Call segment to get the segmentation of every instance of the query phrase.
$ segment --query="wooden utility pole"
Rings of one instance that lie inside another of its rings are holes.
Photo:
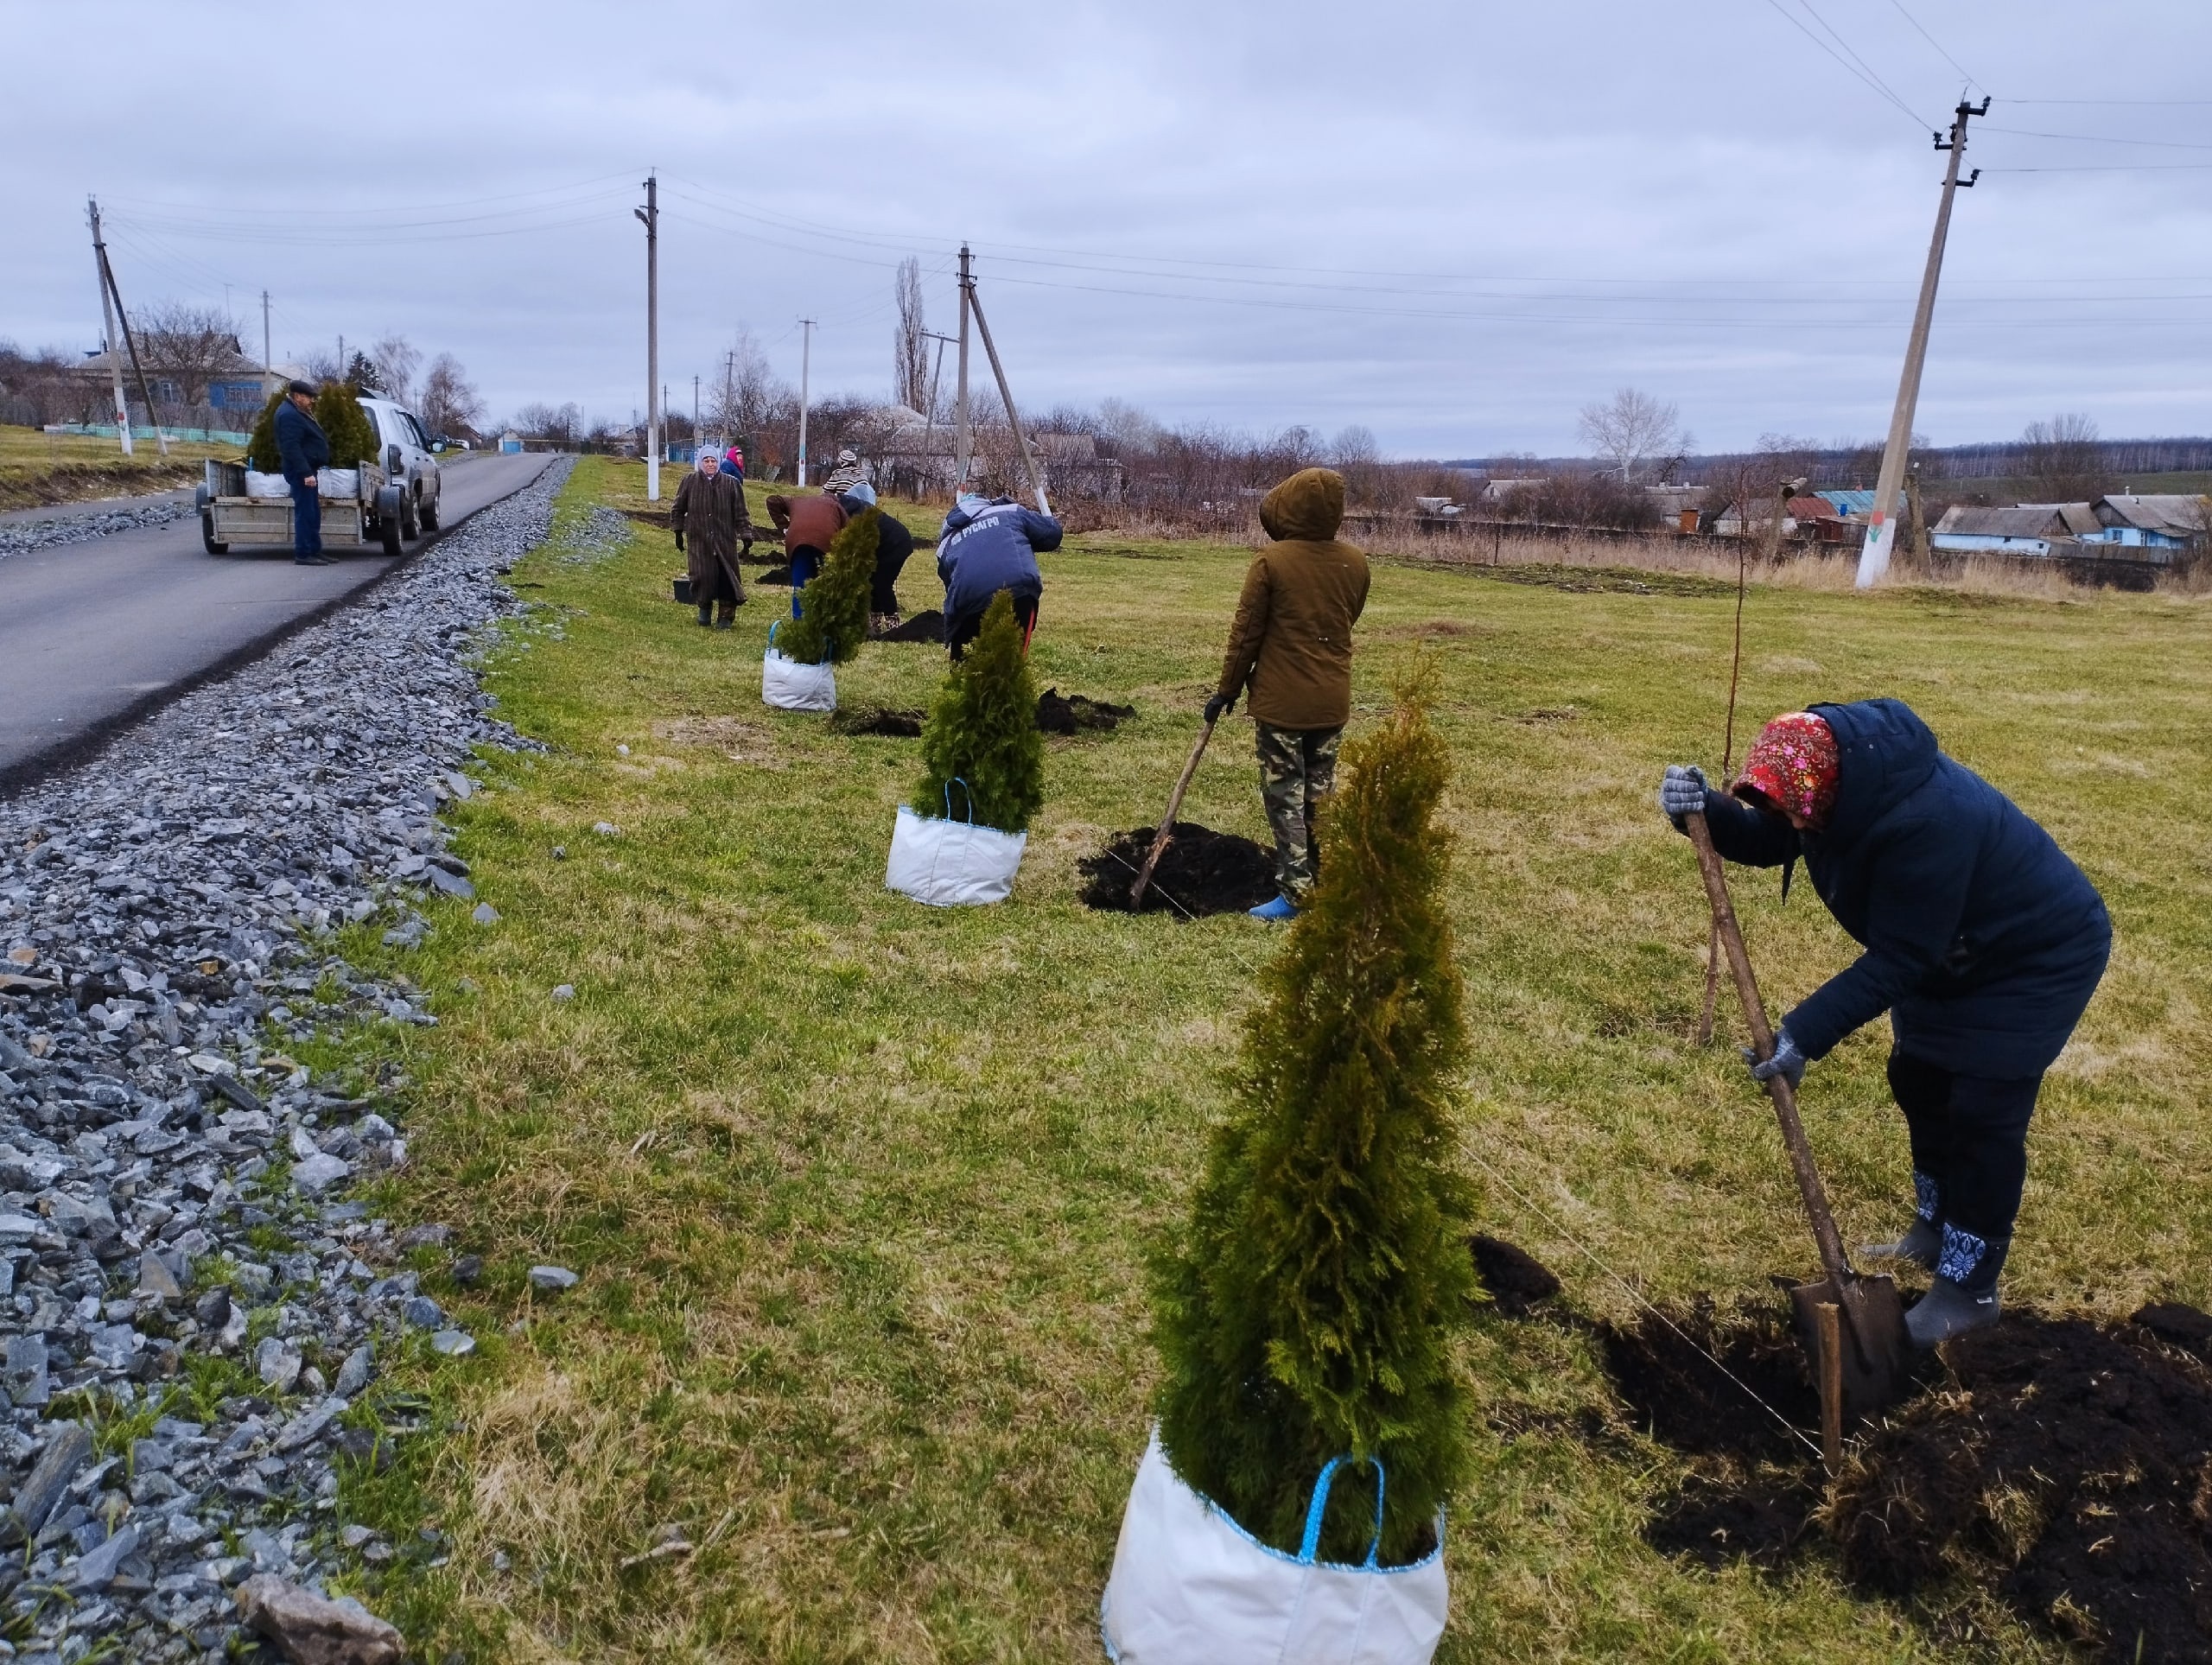
[[[658,371],[657,239],[658,232],[657,174],[650,174],[644,184],[646,194],[646,205],[632,211],[645,227],[648,305],[647,334],[648,366],[648,404],[646,417],[646,441],[647,501],[658,502],[660,498],[659,468],[661,452],[659,406],[661,386]]]
[[[956,499],[967,487],[972,450],[972,435],[969,400],[969,328],[973,283],[969,248],[963,242],[959,255],[960,272],[958,281],[960,296],[956,417],[956,469],[953,490]]]
[[[1883,577],[1890,563],[1897,528],[1896,504],[1902,485],[1955,190],[1976,183],[1979,168],[1962,181],[1959,176],[1969,118],[1986,114],[1990,101],[1986,97],[1978,107],[1960,102],[1948,138],[1937,133],[1934,148],[1948,153],[1947,171],[1870,518],[1868,533],[1861,550],[1856,581],[1859,588],[1871,587]]]
[[[1014,436],[1036,495],[1039,513],[1051,514],[1042,473],[1020,423],[1003,370],[971,280],[969,300]]]
[[[88,199],[88,214],[104,321],[104,342],[111,365],[113,404],[122,454],[127,457],[135,454],[122,373],[119,343],[107,279],[107,272],[96,199]]]
[[[798,440],[798,461],[795,483],[803,488],[805,485],[808,454],[808,422],[810,397],[810,333],[817,321],[802,318],[803,340],[801,402]]]
[[[116,317],[144,403],[161,454],[165,457],[169,454],[165,432],[156,410],[153,395],[139,356],[114,273],[103,244],[96,244],[96,251],[108,295],[112,298]]]

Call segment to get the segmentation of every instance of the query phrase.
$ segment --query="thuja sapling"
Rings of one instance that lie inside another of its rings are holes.
[[[785,657],[800,664],[844,664],[855,658],[866,637],[874,565],[880,537],[880,511],[871,506],[847,523],[832,541],[820,571],[798,592],[799,616],[779,626],[776,646]]]
[[[315,403],[314,416],[329,442],[333,467],[353,468],[365,461],[376,461],[380,455],[374,428],[359,403],[357,389],[347,383],[324,383]]]
[[[986,610],[978,635],[952,669],[935,702],[921,738],[925,772],[917,790],[916,806],[925,815],[950,815],[1011,833],[1022,833],[1042,801],[1044,743],[1037,724],[1038,695],[1009,592],[1001,590]]]
[[[1462,993],[1443,896],[1450,842],[1436,817],[1449,766],[1419,684],[1402,687],[1388,724],[1344,747],[1339,788],[1323,810],[1321,874],[1280,953],[1261,975],[1264,1001],[1247,1021],[1230,1119],[1216,1132],[1186,1230],[1155,1264],[1155,1338],[1166,1369],[1158,1402],[1162,1447],[1179,1477],[1266,1543],[1295,1553],[1313,1479],[1332,1456],[1363,1459],[1338,1471],[1320,1543],[1323,1560],[1363,1561],[1373,1528],[1376,1457],[1388,1477],[1380,1559],[1400,1565],[1427,1554],[1438,1509],[1465,1474],[1472,1406],[1452,1344],[1480,1295],[1468,1249],[1472,1191],[1455,1162],[1452,1084],[1465,1059]]]

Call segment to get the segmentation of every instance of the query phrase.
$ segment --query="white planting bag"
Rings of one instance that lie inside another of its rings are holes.
[[[1421,1562],[1401,1567],[1378,1567],[1371,1543],[1367,1565],[1354,1566],[1320,1562],[1316,1554],[1331,1483],[1344,1458],[1331,1460],[1314,1484],[1300,1554],[1293,1557],[1261,1543],[1177,1476],[1162,1452],[1155,1427],[1135,1478],[1101,1607],[1102,1636],[1109,1659],[1130,1665],[1428,1665],[1445,1627],[1449,1601],[1439,1516],[1437,1548]],[[1381,1527],[1379,1486],[1376,1543]]]
[[[251,499],[289,500],[290,486],[281,473],[265,473],[248,468],[245,474],[245,495]]]
[[[358,498],[359,487],[359,470],[356,468],[338,468],[326,465],[316,471],[318,496],[326,499],[353,499]]]
[[[898,809],[886,874],[887,887],[931,906],[989,905],[1007,899],[1026,848],[1027,835],[1010,833],[950,817],[950,785],[946,787],[947,816],[942,819],[921,816],[905,804]]]
[[[837,706],[834,673],[831,664],[802,664],[785,656],[774,645],[774,638],[777,626],[772,626],[763,665],[762,690],[763,702],[771,707],[798,711],[832,711]]]

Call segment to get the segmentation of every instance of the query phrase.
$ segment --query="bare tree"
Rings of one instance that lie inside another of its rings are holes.
[[[563,442],[577,440],[582,431],[583,420],[580,407],[574,401],[557,407],[542,403],[525,405],[516,412],[510,424],[520,434],[531,437]]]
[[[2097,423],[2085,414],[2064,412],[2048,423],[2031,423],[2023,434],[2022,474],[2041,500],[2053,502],[2091,501],[2105,494],[2108,488]]]
[[[795,430],[798,393],[775,374],[764,351],[749,330],[741,326],[723,365],[723,376],[714,387],[708,405],[708,422],[731,439],[764,442],[775,414],[788,404]]]
[[[484,410],[483,399],[467,378],[464,367],[451,353],[441,353],[431,363],[423,382],[420,415],[434,435],[461,434],[464,429],[471,432]]]
[[[422,361],[422,353],[401,334],[391,334],[376,341],[370,352],[377,372],[377,384],[387,397],[402,404],[410,403],[415,372]]]
[[[1579,429],[1599,456],[1609,461],[1624,482],[1637,482],[1656,463],[1662,466],[1678,461],[1694,443],[1680,422],[1679,408],[1633,388],[1621,388],[1608,403],[1586,405],[1580,413]]]
[[[222,310],[171,302],[159,303],[141,312],[133,321],[148,371],[177,385],[179,404],[196,406],[205,402],[208,384],[217,374],[238,365],[241,357],[236,321]]]
[[[899,267],[895,288],[898,317],[894,333],[894,372],[893,385],[894,401],[918,412],[928,413],[930,372],[918,258],[909,256]]]

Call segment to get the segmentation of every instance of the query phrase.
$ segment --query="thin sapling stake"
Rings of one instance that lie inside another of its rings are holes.
[[[1340,786],[1323,812],[1321,875],[1281,953],[1262,974],[1263,1002],[1247,1021],[1230,1117],[1216,1133],[1186,1229],[1155,1267],[1156,1334],[1166,1375],[1158,1403],[1162,1447],[1179,1477],[1265,1543],[1295,1553],[1313,1479],[1332,1457],[1351,1454],[1331,1496],[1319,1548],[1325,1561],[1363,1561],[1375,1515],[1374,1457],[1388,1477],[1380,1560],[1401,1566],[1428,1553],[1439,1508],[1465,1474],[1473,1408],[1452,1343],[1482,1295],[1468,1250],[1472,1191],[1455,1160],[1452,1088],[1465,1055],[1461,991],[1443,893],[1451,842],[1437,815],[1449,767],[1417,684],[1402,689],[1387,726],[1345,746]]]

